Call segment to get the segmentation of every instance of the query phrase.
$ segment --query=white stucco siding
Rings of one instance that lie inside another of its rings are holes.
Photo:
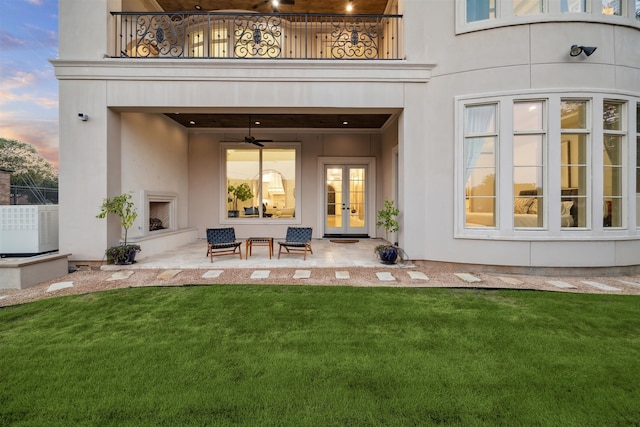
[[[177,229],[188,227],[188,149],[186,129],[163,115],[138,113],[123,113],[121,138],[122,142],[121,160],[122,164],[122,192],[133,192],[135,198],[140,209],[145,209],[142,205],[144,201],[143,191],[159,193],[177,193]],[[141,236],[145,234],[148,224],[142,224],[144,218],[140,215],[131,230],[131,237]]]
[[[120,226],[117,220],[110,218],[105,220],[95,219],[104,198],[118,194],[120,183],[120,173],[119,116],[110,113],[105,107],[105,83],[98,81],[72,82],[63,80],[60,84],[60,163],[59,183],[60,191],[60,252],[71,253],[71,259],[102,259],[105,248],[117,242],[120,236]],[[78,117],[79,112],[89,115],[89,120],[81,121]]]

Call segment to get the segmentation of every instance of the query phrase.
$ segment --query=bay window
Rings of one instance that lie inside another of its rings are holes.
[[[508,95],[485,97],[462,97],[458,99],[457,119],[460,123],[457,150],[457,174],[456,233],[459,237],[498,238],[552,239],[564,236],[573,238],[621,236],[640,227],[640,101],[637,97],[618,95],[611,99],[605,94],[595,93],[574,95],[556,92],[544,94]],[[631,137],[629,124],[634,124],[635,133]]]
[[[296,185],[298,173],[297,156],[297,147],[267,148],[233,148],[225,147],[226,193],[225,204],[227,208],[226,218],[268,219],[272,220],[281,219],[296,219]]]

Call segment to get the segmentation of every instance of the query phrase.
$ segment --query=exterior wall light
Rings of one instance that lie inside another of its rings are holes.
[[[89,117],[87,114],[82,113],[78,113],[78,116],[79,120],[84,121],[88,121]]]
[[[574,57],[579,55],[584,52],[584,53],[587,57],[592,55],[598,47],[579,46],[577,45],[572,45],[570,49],[570,56]]]

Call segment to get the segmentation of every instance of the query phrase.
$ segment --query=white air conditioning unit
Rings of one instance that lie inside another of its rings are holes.
[[[9,205],[0,207],[0,255],[32,255],[55,251],[59,250],[58,211],[58,205]]]

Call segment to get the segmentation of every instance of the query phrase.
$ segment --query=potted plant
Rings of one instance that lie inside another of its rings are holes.
[[[397,218],[399,211],[394,205],[393,200],[385,200],[384,205],[384,209],[378,211],[376,226],[385,228],[387,243],[375,247],[375,252],[383,264],[394,264],[396,261],[398,256],[399,248],[389,242],[389,233],[395,232],[399,230],[399,225]]]
[[[238,200],[244,202],[254,197],[250,187],[247,183],[242,183],[236,186],[230,185],[228,187],[228,203],[232,203],[232,209],[228,211],[228,217],[239,217]]]
[[[120,219],[121,225],[124,230],[124,239],[121,245],[108,248],[105,252],[107,256],[107,260],[120,265],[127,264],[131,264],[135,262],[136,253],[141,250],[140,245],[128,244],[127,241],[128,229],[132,226],[137,216],[137,212],[134,204],[131,200],[131,195],[125,192],[124,194],[110,198],[105,199],[102,204],[100,213],[95,217],[100,218],[104,218],[109,214],[116,214]]]

